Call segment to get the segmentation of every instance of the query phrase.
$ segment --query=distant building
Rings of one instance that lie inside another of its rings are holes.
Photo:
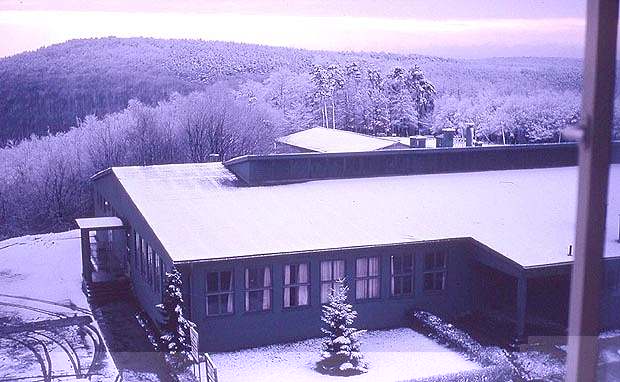
[[[380,137],[371,136],[343,130],[319,127],[315,127],[288,135],[277,139],[276,142],[276,152],[281,153],[295,153],[314,152],[325,153],[348,152],[360,152],[381,150],[402,149],[406,149],[410,147],[400,142]]]
[[[182,273],[187,313],[199,328],[202,351],[223,351],[319,336],[321,306],[333,286],[344,276],[351,289],[351,300],[359,314],[357,327],[372,329],[409,325],[412,310],[423,309],[449,319],[473,312],[496,316],[518,336],[566,326],[576,204],[576,148],[574,144],[460,148],[329,154],[294,154],[240,157],[224,163],[187,164],[112,168],[93,176],[96,218],[81,219],[85,289],[96,292],[98,284],[116,277],[129,279],[141,305],[154,321],[161,320],[154,306],[161,301],[164,273],[175,267]],[[620,205],[620,164],[611,165],[601,318],[604,328],[620,327],[620,244],[616,235]],[[613,163],[620,163],[619,147],[615,146]],[[89,233],[99,231],[96,244]]]

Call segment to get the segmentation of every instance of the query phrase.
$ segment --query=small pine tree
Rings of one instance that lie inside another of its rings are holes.
[[[166,273],[166,288],[164,292],[162,304],[158,304],[157,307],[164,317],[164,321],[161,332],[160,341],[164,350],[172,354],[188,354],[191,349],[191,345],[189,336],[190,327],[195,326],[192,322],[186,319],[183,314],[183,301],[181,289],[182,285],[181,275],[175,267],[170,273]]]
[[[320,330],[329,336],[322,344],[322,360],[317,364],[319,371],[334,375],[350,375],[359,374],[367,372],[367,365],[364,361],[360,348],[359,336],[366,332],[363,330],[358,330],[351,327],[358,314],[347,301],[348,292],[348,288],[343,282],[343,286],[332,291],[328,304],[324,304],[321,319],[326,326]]]

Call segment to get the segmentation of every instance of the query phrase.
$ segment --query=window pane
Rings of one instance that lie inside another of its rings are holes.
[[[219,314],[219,296],[215,295],[211,296],[207,296],[207,315],[212,315]]]
[[[220,290],[228,290],[226,291],[232,290],[232,272],[230,271],[224,271],[220,272]]]
[[[370,257],[369,260],[368,268],[368,272],[369,276],[378,276],[379,274],[379,258],[377,257]]]
[[[308,264],[304,263],[303,264],[299,264],[298,269],[298,282],[301,283],[307,283],[309,279],[308,268]]]
[[[368,297],[371,298],[378,298],[380,294],[379,292],[380,290],[380,283],[378,278],[373,278],[368,280],[369,281],[368,292]]]
[[[299,291],[298,304],[301,305],[308,305],[309,301],[309,293],[308,286],[301,286],[300,288],[299,286]]]
[[[298,266],[296,265],[290,265],[290,284],[294,284],[298,283]]]
[[[403,261],[403,267],[402,272],[405,273],[411,273],[413,270],[413,256],[409,255],[405,255]]]
[[[263,273],[264,273],[263,280],[263,286],[266,287],[270,287],[272,286],[271,269],[270,267],[265,267]]]
[[[398,295],[402,294],[402,290],[401,286],[402,278],[400,277],[395,277],[393,280],[393,293],[394,295]]]
[[[446,262],[446,257],[445,253],[437,253],[436,256],[436,267],[439,268],[445,268]]]
[[[435,283],[435,288],[438,290],[442,290],[444,289],[445,279],[445,273],[443,272],[441,272],[436,274]]]
[[[402,260],[401,256],[392,256],[393,268],[393,272],[394,274],[398,274],[402,273]]]
[[[433,269],[435,265],[434,258],[434,254],[430,253],[425,255],[425,269],[428,270]]]
[[[207,275],[207,292],[215,292],[219,290],[218,279],[218,273],[216,272],[209,272]]]
[[[292,288],[288,288],[290,292],[290,306],[297,306],[298,304],[298,287],[290,287]]]
[[[363,299],[367,298],[368,295],[367,290],[367,280],[359,280],[357,281],[356,282],[356,298],[359,299]]]
[[[263,288],[264,269],[248,269],[246,274],[247,274],[248,279],[246,284],[248,288],[254,289],[257,288]]]
[[[321,271],[320,277],[321,281],[325,281],[332,280],[332,265],[331,261],[323,261],[320,263]]]
[[[428,273],[424,274],[424,288],[425,290],[429,290],[433,289],[434,283],[433,278],[433,274],[431,273]]]
[[[405,294],[411,294],[412,292],[412,276],[405,276],[401,279],[403,280],[402,293]]]
[[[368,273],[367,268],[367,258],[358,258],[356,261],[356,276],[359,277],[366,277]]]
[[[259,311],[263,310],[263,291],[252,291],[247,293],[249,293],[249,305],[248,310],[251,311]]]
[[[219,296],[221,297],[220,301],[220,312],[223,313],[232,313],[233,311],[233,295],[231,294],[224,294]]]
[[[344,260],[336,260],[338,261],[334,261],[334,265],[333,272],[334,280],[343,280],[345,276],[345,265]]]
[[[331,293],[332,286],[331,283],[322,283],[321,286],[321,303],[326,303],[329,301],[329,297]]]

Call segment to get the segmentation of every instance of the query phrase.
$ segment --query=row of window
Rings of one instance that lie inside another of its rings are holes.
[[[162,291],[164,270],[163,260],[156,252],[150,244],[137,232],[133,230],[134,246],[134,271],[140,273],[146,282],[154,292],[158,293]]]
[[[246,268],[244,272],[244,286],[245,312],[253,312],[271,310],[273,290],[272,273],[271,266],[252,268]],[[223,271],[208,272],[206,276],[206,315],[211,316],[232,314],[234,310],[234,282],[232,269]],[[309,263],[285,264],[282,284],[284,308],[310,305],[310,286]],[[379,257],[361,257],[356,259],[355,268],[355,300],[363,300],[380,298],[381,273]],[[390,292],[392,296],[405,296],[414,294],[414,255],[392,255],[390,261],[391,267],[390,272],[391,288]],[[342,287],[345,276],[345,260],[330,260],[320,262],[320,303],[327,303],[332,292]],[[434,291],[445,289],[446,271],[446,255],[442,252],[424,254],[424,291]]]

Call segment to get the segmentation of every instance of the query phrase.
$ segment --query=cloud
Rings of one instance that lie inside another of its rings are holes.
[[[133,12],[84,11],[0,11],[0,31],[15,38],[12,43],[1,42],[0,55],[4,56],[75,38],[114,36],[123,37],[194,38],[243,42],[314,49],[410,52],[420,52],[445,55],[446,48],[452,47],[461,52],[458,56],[485,57],[485,46],[494,46],[493,52],[501,52],[505,48],[505,56],[531,55],[532,49],[528,49],[526,54],[518,46],[541,46],[540,55],[544,55],[546,46],[564,46],[579,47],[583,44],[584,20],[577,18],[518,19],[495,18],[463,20],[426,20],[411,18],[333,16],[305,16],[266,14],[255,15],[227,13]]]

